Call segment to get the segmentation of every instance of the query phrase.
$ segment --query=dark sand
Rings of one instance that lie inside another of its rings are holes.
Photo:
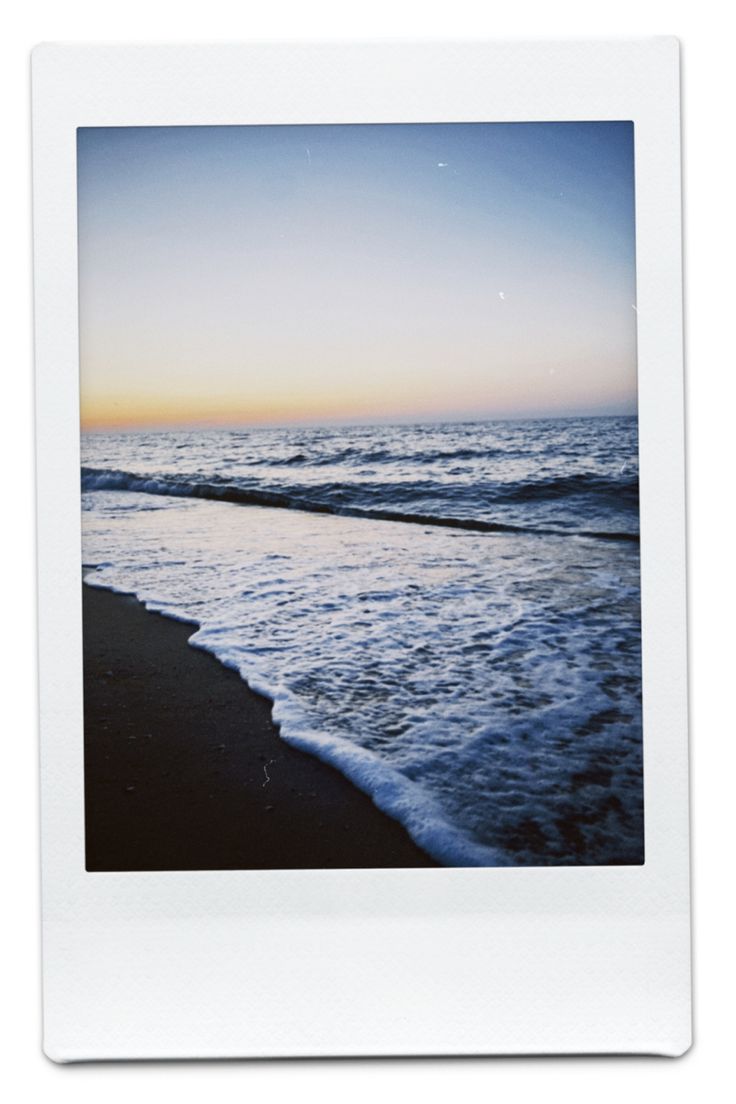
[[[85,799],[87,869],[93,871],[411,867],[436,865],[414,844],[400,825],[388,818],[334,769],[282,742],[272,720],[270,702],[249,689],[236,673],[186,643],[194,628],[146,611],[134,598],[83,586],[84,645]]]

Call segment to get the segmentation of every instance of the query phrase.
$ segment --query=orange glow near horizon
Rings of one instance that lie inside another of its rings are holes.
[[[553,416],[580,413],[632,412],[630,394],[635,381],[630,372],[620,372],[618,386],[592,386],[586,364],[573,364],[557,369],[544,366],[520,372],[522,387],[513,366],[508,371],[456,372],[452,387],[439,368],[429,363],[424,381],[410,379],[391,388],[388,380],[378,373],[348,388],[331,390],[330,381],[288,393],[255,386],[247,396],[242,386],[227,393],[198,393],[193,389],[178,395],[155,393],[91,395],[82,387],[81,424],[83,432],[165,428],[197,428],[352,422],[513,418]],[[537,381],[530,396],[529,380]]]

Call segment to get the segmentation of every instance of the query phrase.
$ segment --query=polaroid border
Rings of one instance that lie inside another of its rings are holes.
[[[610,1053],[682,1054],[691,1045],[690,980],[684,466],[680,216],[679,49],[672,37],[636,41],[433,44],[38,46],[32,59],[37,407],[38,552],[45,1053],[54,1060],[295,1056]],[[573,120],[633,120],[635,128],[642,584],[646,862],[639,867],[228,872],[86,873],[84,864],[76,195],[76,127],[85,126]]]

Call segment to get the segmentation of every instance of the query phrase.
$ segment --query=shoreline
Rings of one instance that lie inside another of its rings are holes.
[[[404,868],[438,865],[413,842],[401,824],[386,815],[336,769],[282,741],[271,714],[271,703],[208,653],[187,644],[196,627],[147,610],[136,598],[83,584],[85,811],[86,861],[88,871]]]

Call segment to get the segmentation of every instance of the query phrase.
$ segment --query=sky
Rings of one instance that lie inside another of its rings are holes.
[[[633,126],[630,122],[401,125],[88,128],[78,129],[78,214],[81,410],[84,429],[532,417],[636,412],[636,321]]]

